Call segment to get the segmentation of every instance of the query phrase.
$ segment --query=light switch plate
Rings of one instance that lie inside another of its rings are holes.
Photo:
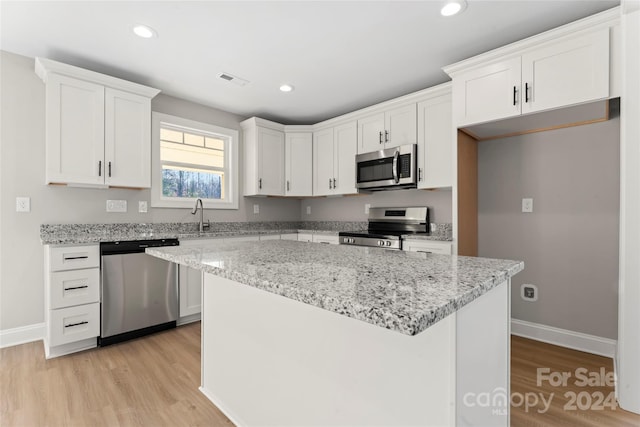
[[[16,197],[16,212],[30,212],[30,197]]]
[[[254,204],[253,207],[253,213],[255,214],[259,214],[259,204]]]
[[[139,201],[138,204],[139,208],[138,206],[139,213],[146,213],[148,212],[148,208],[147,201]]]
[[[522,201],[522,212],[525,213],[532,213],[533,211],[533,199],[531,198],[523,198]]]
[[[306,214],[309,215],[311,214],[311,206],[307,206],[306,209]]]
[[[369,204],[365,204],[364,211],[365,214],[369,214],[370,208],[371,205]]]
[[[115,212],[122,213],[127,212],[127,201],[125,200],[107,200],[106,205],[106,211],[109,212]]]

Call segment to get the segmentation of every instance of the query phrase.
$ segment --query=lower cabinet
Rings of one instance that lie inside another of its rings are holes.
[[[97,338],[100,334],[100,269],[99,246],[95,245],[69,246],[45,245],[45,335],[44,339],[45,355],[47,359],[68,354],[97,346]]]
[[[440,241],[418,240],[404,240],[403,243],[403,250],[407,251],[416,252],[434,253],[435,254],[452,255],[452,243],[447,241]]]

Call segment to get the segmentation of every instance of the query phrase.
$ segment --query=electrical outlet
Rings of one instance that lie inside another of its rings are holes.
[[[531,198],[523,198],[522,201],[522,212],[525,213],[532,213],[533,211],[533,199]]]
[[[523,300],[533,302],[538,300],[538,289],[535,285],[531,284],[522,284],[521,287],[521,296]]]
[[[146,213],[148,212],[148,208],[147,201],[139,201],[138,203],[139,209],[138,207],[139,213]]]
[[[307,206],[306,209],[306,213],[307,215],[311,215],[311,206]]]
[[[369,214],[370,208],[371,205],[369,204],[365,204],[364,208],[364,212],[365,214]]]
[[[253,213],[255,214],[259,214],[260,210],[259,208],[259,204],[254,204],[253,207]]]
[[[30,212],[30,197],[16,197],[16,212]]]
[[[106,211],[109,212],[116,212],[123,213],[127,212],[127,201],[125,200],[107,200],[106,205]]]

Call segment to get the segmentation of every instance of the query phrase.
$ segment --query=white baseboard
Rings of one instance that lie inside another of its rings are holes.
[[[564,347],[611,358],[615,358],[617,341],[610,339],[577,332],[553,327],[545,325],[516,319],[511,319],[511,334]]]
[[[8,347],[40,340],[44,339],[45,328],[45,324],[43,323],[31,325],[0,331],[0,348]]]

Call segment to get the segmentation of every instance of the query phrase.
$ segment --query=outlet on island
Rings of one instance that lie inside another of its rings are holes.
[[[521,296],[523,300],[532,302],[538,300],[538,289],[535,285],[529,284],[524,284],[522,285],[521,286]]]

